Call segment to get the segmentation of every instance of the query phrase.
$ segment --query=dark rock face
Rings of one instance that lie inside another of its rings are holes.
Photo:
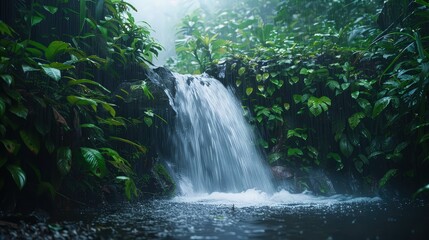
[[[118,133],[119,137],[125,138],[138,143],[146,147],[148,151],[142,158],[136,161],[134,169],[139,176],[151,176],[154,174],[149,171],[157,164],[160,155],[168,154],[170,145],[168,135],[174,125],[175,113],[170,104],[175,95],[176,89],[176,81],[173,73],[167,69],[161,67],[154,69],[142,68],[134,68],[126,74],[127,79],[120,84],[112,94],[117,97],[115,103],[118,107],[118,115],[126,117],[128,119],[136,119],[141,124],[130,124],[122,131]],[[164,184],[153,184],[154,188]],[[146,189],[151,192],[157,189]],[[129,147],[124,144],[124,148]]]

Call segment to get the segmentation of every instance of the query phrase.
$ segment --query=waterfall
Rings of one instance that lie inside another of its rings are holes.
[[[231,89],[227,89],[217,80],[204,75],[200,76],[183,75],[175,74],[176,80],[176,94],[171,103],[177,115],[174,130],[171,137],[172,141],[172,157],[174,161],[174,170],[179,188],[184,195],[196,193],[228,192],[233,193],[254,189],[270,193],[274,191],[270,169],[263,159],[262,154],[256,143],[256,139],[251,127],[244,117],[240,102],[235,97]]]

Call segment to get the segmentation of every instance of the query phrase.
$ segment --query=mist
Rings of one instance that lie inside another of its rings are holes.
[[[176,35],[180,21],[185,15],[196,9],[199,5],[198,0],[159,0],[155,1],[147,0],[126,0],[137,9],[137,12],[133,11],[132,12],[137,23],[141,24],[148,23],[152,29],[152,36],[163,46],[164,50],[159,53],[158,58],[153,60],[153,64],[160,66],[164,65],[168,58],[175,56],[175,45]]]

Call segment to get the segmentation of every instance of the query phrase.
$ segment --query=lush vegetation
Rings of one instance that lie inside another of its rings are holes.
[[[142,159],[147,149],[138,142],[119,135],[130,125],[144,123],[151,126],[153,114],[149,109],[146,115],[138,119],[119,116],[114,102],[120,102],[123,97],[112,92],[123,80],[127,66],[133,64],[145,69],[161,48],[150,36],[148,26],[137,25],[129,12],[134,8],[123,0],[85,1],[54,0],[48,1],[35,0],[31,1],[20,0],[1,4],[2,17],[0,21],[0,192],[2,209],[12,210],[16,205],[34,207],[37,203],[49,209],[53,202],[83,202],[109,191],[108,186],[113,183],[123,184],[126,195],[129,199],[138,193],[135,182],[134,162]],[[151,96],[150,92],[144,83],[133,88]]]
[[[274,165],[284,165],[305,172],[314,167],[321,168],[347,182],[360,182],[353,191],[372,193],[390,183],[410,193],[429,188],[428,182],[429,158],[429,113],[427,109],[429,101],[429,2],[425,0],[411,1],[407,0],[371,1],[349,0],[275,1],[250,0],[231,3],[220,1],[215,12],[201,9],[183,18],[177,46],[177,57],[169,62],[170,66],[179,72],[190,73],[208,72],[235,86],[249,113],[250,120],[262,131],[261,145],[269,151],[269,162]]]

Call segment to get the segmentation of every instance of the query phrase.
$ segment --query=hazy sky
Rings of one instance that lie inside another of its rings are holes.
[[[165,50],[159,54],[158,60],[154,61],[155,65],[163,65],[167,59],[169,57],[175,54],[175,35],[177,31],[177,26],[180,22],[180,19],[193,9],[198,1],[196,0],[126,0],[138,10],[138,12],[133,12],[135,18],[137,22],[145,21],[150,24],[150,25],[154,31],[153,36],[158,42],[162,44]]]

